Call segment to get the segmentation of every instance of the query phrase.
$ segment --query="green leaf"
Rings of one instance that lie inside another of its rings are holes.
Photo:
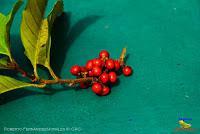
[[[48,17],[44,19],[44,14],[47,3],[47,0],[28,0],[27,6],[23,12],[22,18],[21,29],[21,36],[23,44],[25,48],[25,53],[31,62],[34,68],[34,73],[37,78],[39,78],[37,71],[37,65],[39,64],[44,66],[47,68],[54,79],[57,79],[57,77],[54,73],[50,66],[50,58],[51,38],[51,31],[53,23],[57,16],[59,16],[63,11],[63,2],[60,0],[57,1]]]
[[[10,29],[12,22],[14,18],[14,16],[19,8],[21,6],[22,2],[21,0],[18,0],[14,5],[11,11],[7,16],[2,14],[1,12],[0,15],[0,54],[2,54],[7,55],[10,59],[12,62],[12,58],[10,50]]]
[[[10,91],[16,89],[27,87],[36,87],[41,88],[45,87],[45,84],[34,84],[23,82],[7,76],[0,75],[0,94],[2,94],[2,93]]]
[[[8,57],[4,57],[0,59],[0,69],[10,69],[8,66],[9,62],[9,58]]]

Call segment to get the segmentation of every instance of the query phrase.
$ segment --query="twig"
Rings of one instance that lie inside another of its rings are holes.
[[[82,82],[92,82],[93,81],[93,77],[87,77],[85,78],[72,79],[68,79],[62,80],[64,79],[52,80],[40,80],[41,83],[48,84],[68,84],[72,85],[70,84],[74,85]]]
[[[49,80],[39,79],[41,80],[36,79],[36,77],[35,76],[28,73],[26,71],[19,67],[19,66],[14,60],[12,63],[12,66],[14,66],[14,70],[18,71],[20,73],[31,80],[33,82],[40,82],[38,83],[47,85],[56,84],[68,84],[70,86],[75,85],[82,82],[92,82],[96,81],[96,78],[94,77],[76,78],[78,79],[59,79],[58,77],[54,77],[57,78],[53,80]],[[119,60],[121,66],[125,65],[124,64],[124,59],[126,55],[126,48],[123,48],[123,49],[118,60]]]
[[[126,54],[127,49],[125,48],[124,47],[119,58],[120,65],[124,65],[124,61]]]

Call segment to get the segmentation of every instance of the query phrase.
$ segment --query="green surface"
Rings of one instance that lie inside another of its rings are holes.
[[[110,51],[112,56],[117,58],[123,47],[126,46],[128,50],[129,56],[127,63],[134,67],[135,74],[128,78],[121,76],[119,85],[112,88],[112,92],[109,96],[101,97],[94,95],[90,89],[86,90],[76,90],[68,88],[51,95],[47,95],[35,93],[29,90],[23,90],[17,91],[1,96],[0,115],[0,133],[10,133],[4,131],[4,127],[80,127],[82,131],[67,131],[62,133],[101,134],[165,134],[172,133],[178,125],[178,117],[192,118],[191,124],[194,129],[198,129],[195,133],[200,133],[200,101],[199,103],[200,88],[200,4],[199,0],[131,0],[64,0],[65,7],[65,11],[70,12],[59,19],[56,26],[55,32],[58,36],[54,43],[62,48],[53,48],[54,53],[52,57],[60,59],[52,64],[58,74],[60,66],[61,67],[60,74],[63,78],[67,77],[72,78],[69,72],[70,67],[75,64],[83,64],[89,59],[96,57],[101,49],[106,49]],[[11,34],[12,50],[16,50],[14,54],[20,64],[28,68],[25,63],[26,61],[20,52],[23,51],[19,34],[19,27],[21,19],[21,12],[18,12],[11,30]],[[0,5],[0,12],[8,13],[12,6],[15,0],[1,0]],[[55,0],[49,1],[47,12],[50,10]],[[67,37],[67,29],[71,29]],[[57,90],[63,87],[56,86]],[[14,132],[17,133],[28,133],[26,132]],[[48,133],[57,133],[55,132],[45,132]]]

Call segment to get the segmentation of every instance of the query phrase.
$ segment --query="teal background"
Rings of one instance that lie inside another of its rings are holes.
[[[82,131],[67,131],[62,133],[101,134],[166,134],[173,133],[175,128],[179,127],[178,120],[179,117],[192,118],[191,125],[197,131],[193,133],[200,133],[200,78],[200,8],[200,0],[194,0],[108,0],[64,0],[65,9],[66,13],[61,17],[57,21],[54,28],[56,37],[54,41],[52,60],[53,67],[58,74],[63,78],[73,78],[69,72],[70,67],[75,64],[84,65],[87,60],[98,56],[98,52],[103,49],[109,50],[113,58],[118,57],[123,47],[127,47],[129,56],[126,63],[133,67],[135,72],[132,76],[127,78],[120,76],[120,83],[112,88],[112,93],[105,97],[99,97],[92,93],[91,89],[83,90],[75,90],[71,88],[59,86],[49,87],[49,90],[57,91],[50,95],[34,92],[35,88],[23,89],[4,94],[0,96],[0,133],[10,133],[4,131],[4,127],[80,127]],[[21,18],[21,12],[25,3],[16,16],[11,31],[11,36],[12,50],[19,64],[27,69],[31,69],[22,53],[23,49],[20,38],[19,29]],[[0,12],[8,13],[12,6],[15,0],[0,0]],[[52,7],[55,0],[50,0],[48,4],[47,14]],[[17,133],[28,133],[26,132],[14,132]]]

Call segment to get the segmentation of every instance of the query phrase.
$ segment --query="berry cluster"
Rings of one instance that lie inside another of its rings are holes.
[[[87,62],[85,66],[81,66],[77,65],[72,66],[70,70],[71,74],[77,77],[78,78],[82,78],[93,77],[93,81],[91,82],[80,82],[80,88],[88,88],[91,84],[92,86],[92,91],[98,95],[103,96],[109,94],[111,89],[110,90],[111,85],[116,83],[118,78],[116,77],[122,73],[126,76],[130,76],[132,73],[132,68],[129,66],[125,65],[123,61],[111,59],[108,51],[104,50],[103,50],[99,53],[99,57],[88,61]]]

